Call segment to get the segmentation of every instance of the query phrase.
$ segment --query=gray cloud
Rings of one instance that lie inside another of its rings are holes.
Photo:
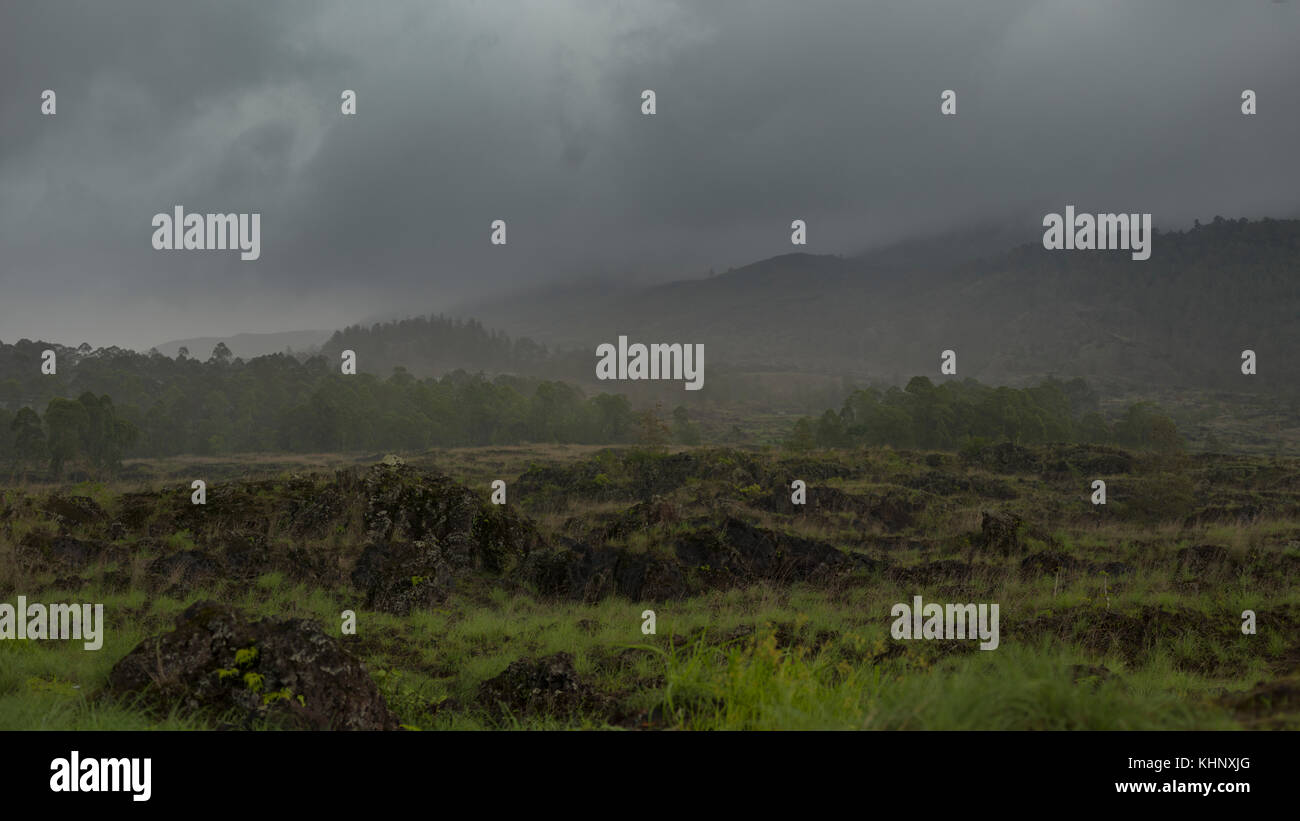
[[[440,311],[460,301],[569,277],[678,278],[786,252],[791,219],[808,220],[811,252],[843,253],[973,223],[1023,224],[1032,237],[1043,212],[1073,203],[1086,210],[1151,211],[1158,225],[1180,229],[1199,216],[1296,216],[1300,17],[1294,4],[1192,2],[770,3],[446,2],[394,2],[376,3],[41,3],[7,12],[0,50],[0,337],[143,346],[180,336],[336,326],[378,313]],[[254,264],[224,252],[155,252],[149,246],[151,216],[180,203],[191,210],[262,212],[262,257]],[[1243,87],[1259,92],[1259,115],[1244,118],[1237,107]],[[341,117],[338,96],[345,87],[358,91],[358,117]],[[509,246],[488,245],[489,223],[508,220]],[[939,92],[958,91],[958,117],[939,116]],[[38,114],[44,87],[60,94],[56,118]],[[655,118],[638,112],[644,87],[659,94]]]

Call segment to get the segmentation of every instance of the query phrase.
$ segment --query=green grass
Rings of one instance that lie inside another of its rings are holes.
[[[710,477],[691,476],[662,496],[680,518],[633,531],[609,544],[667,557],[681,535],[739,512],[766,528],[832,544],[909,572],[938,561],[970,563],[971,577],[907,584],[882,571],[867,571],[832,585],[756,583],[654,604],[614,597],[592,602],[550,600],[512,581],[483,574],[464,576],[443,604],[402,617],[366,610],[362,593],[301,578],[295,566],[178,595],[143,587],[143,569],[157,554],[213,548],[211,532],[178,530],[151,544],[118,539],[132,554],[120,564],[82,568],[83,583],[18,562],[21,544],[32,533],[54,537],[56,525],[22,500],[36,491],[5,489],[1,505],[20,512],[0,525],[0,587],[46,601],[103,602],[108,622],[103,649],[91,653],[74,641],[0,641],[0,729],[214,728],[221,715],[154,715],[139,706],[103,697],[110,669],[140,641],[166,631],[184,608],[204,597],[232,603],[252,618],[312,618],[337,637],[343,610],[356,611],[358,632],[346,645],[362,660],[404,726],[421,729],[572,729],[642,726],[701,729],[1223,729],[1244,726],[1222,697],[1295,672],[1299,657],[1300,589],[1283,569],[1300,554],[1300,526],[1283,506],[1251,521],[1192,524],[1184,517],[1128,517],[1118,508],[1097,511],[1082,503],[1087,483],[997,474],[948,462],[942,470],[965,478],[1004,482],[1019,498],[994,502],[969,492],[940,497],[907,488],[907,481],[932,471],[925,454],[884,449],[800,455],[702,449],[696,452]],[[511,485],[511,504],[529,510],[514,484],[531,460],[566,465],[592,458],[614,496],[594,502],[559,487],[533,517],[543,532],[583,538],[625,513],[638,499],[617,495],[633,483],[632,463],[658,464],[658,456],[553,446],[443,452],[427,455],[486,495],[486,479],[504,476]],[[478,700],[479,688],[513,662],[560,652],[571,654],[577,675],[618,710],[567,716],[493,717]],[[793,515],[761,507],[772,486],[745,472],[755,462],[786,478],[787,463],[851,474],[809,482],[873,500],[892,494],[924,504],[912,524],[898,529],[872,518],[872,511]],[[890,607],[919,593],[927,601],[1000,603],[1001,647],[985,653],[969,642],[896,642],[889,637]],[[973,549],[983,508],[1019,511],[1027,520],[1024,552],[1008,557]],[[313,546],[344,556],[364,539],[357,510]],[[1177,564],[1177,550],[1203,544],[1223,545],[1231,561],[1223,567],[1191,568]],[[1040,552],[1063,553],[1084,567],[1058,574],[1021,573],[1020,562]],[[1219,466],[1198,466],[1198,505],[1252,491],[1208,479]],[[277,552],[296,546],[286,519],[267,519],[268,543]],[[60,491],[88,495],[111,511],[120,488],[87,484]],[[102,580],[109,569],[136,574],[126,592]],[[1242,635],[1240,613],[1249,609],[1259,614],[1258,635]],[[1074,667],[1106,667],[1108,675],[1075,682]],[[643,635],[641,612],[655,610],[658,634]],[[1116,560],[1131,572],[1102,575],[1095,567]],[[265,510],[275,510],[274,492],[265,491]],[[1112,494],[1129,480],[1108,477]],[[103,538],[74,527],[77,538]],[[1277,470],[1294,477],[1293,463]]]

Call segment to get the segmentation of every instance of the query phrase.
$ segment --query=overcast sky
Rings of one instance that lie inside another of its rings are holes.
[[[143,348],[177,337],[335,327],[379,314],[437,312],[474,298],[576,277],[676,280],[790,251],[790,220],[808,221],[810,252],[842,254],[975,223],[1021,224],[1034,237],[1044,213],[1075,203],[1081,210],[1151,212],[1156,226],[1184,228],[1199,216],[1300,216],[1300,7],[1262,0],[924,2],[705,0],[690,3],[541,0],[534,2],[74,2],[12,0],[0,13],[0,341],[30,338]],[[177,205],[193,211],[262,213],[262,258],[242,263],[237,252],[153,251],[151,218]],[[1246,87],[1259,93],[1257,116],[1241,116],[1240,93]],[[508,246],[490,245],[490,222],[507,220]],[[957,91],[957,116],[940,115],[940,92]],[[357,116],[340,113],[342,89],[358,92]],[[657,91],[657,115],[640,114],[642,89]],[[57,92],[57,115],[40,115],[42,90]]]

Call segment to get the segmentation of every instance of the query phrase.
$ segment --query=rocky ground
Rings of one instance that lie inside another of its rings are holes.
[[[0,601],[103,602],[107,627],[103,650],[63,641],[0,641],[0,725],[8,727],[166,726],[397,729],[536,727],[705,728],[1295,727],[1300,721],[1300,468],[1295,459],[1220,456],[1164,457],[1082,445],[1028,449],[1006,444],[958,454],[882,450],[791,454],[725,449],[596,451],[571,460],[500,459],[485,450],[490,468],[432,455],[410,465],[394,457],[366,467],[212,483],[203,505],[192,504],[189,481],[124,490],[97,486],[5,489],[0,508]],[[987,653],[965,640],[904,641],[890,636],[891,606],[919,594],[929,601],[999,603],[1001,646]],[[507,504],[492,504],[485,471],[506,480]],[[1106,505],[1090,502],[1095,479],[1107,482]],[[807,485],[805,504],[791,502],[796,479]],[[1255,613],[1255,633],[1241,631],[1246,610]]]

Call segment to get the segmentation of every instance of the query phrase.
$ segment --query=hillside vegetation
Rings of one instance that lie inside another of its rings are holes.
[[[952,454],[879,448],[782,456],[724,449],[610,450],[559,461],[537,452],[466,451],[338,470],[212,483],[205,505],[192,505],[188,483],[163,483],[128,491],[89,484],[42,492],[7,490],[0,501],[0,586],[39,601],[102,601],[108,624],[102,650],[87,653],[78,642],[0,642],[0,727],[709,728],[1130,729],[1300,727],[1300,465],[1295,460],[1138,454],[1110,447],[1001,445]],[[999,603],[999,649],[985,652],[970,640],[905,641],[890,637],[891,607],[919,595],[928,601]],[[486,475],[507,480],[507,504],[489,504]],[[1106,506],[1089,503],[1090,482],[1099,477],[1111,488]],[[794,479],[807,481],[807,504],[790,502]],[[1241,631],[1246,609],[1257,614],[1255,634]],[[655,612],[656,632],[642,632],[648,609]]]

